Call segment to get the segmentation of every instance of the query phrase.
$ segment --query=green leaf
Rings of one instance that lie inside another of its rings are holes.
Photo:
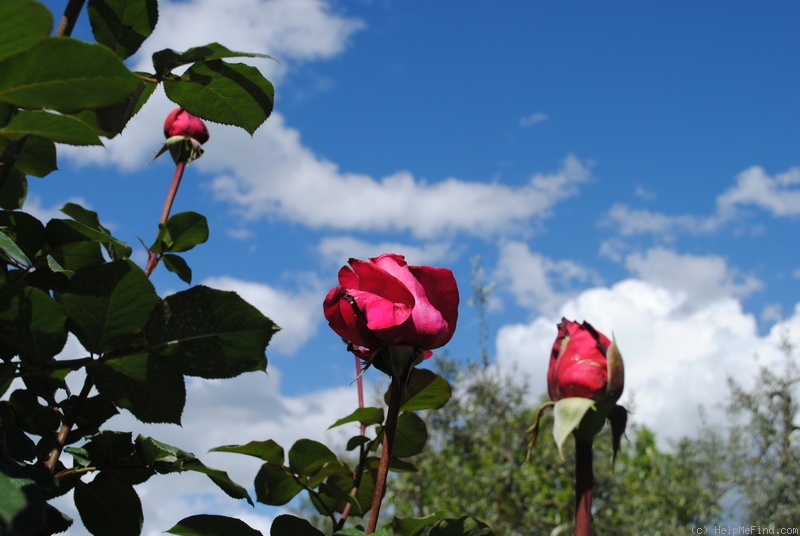
[[[164,80],[164,87],[167,97],[198,117],[219,123],[239,126],[252,135],[259,126],[264,123],[272,112],[274,101],[274,87],[256,68],[243,64],[231,64],[218,60],[210,60],[196,63],[177,80]]]
[[[430,531],[429,536],[494,536],[494,532],[484,523],[471,517],[465,516],[457,519],[447,519],[439,521]]]
[[[196,212],[189,211],[176,214],[170,217],[166,223],[160,227],[159,237],[150,249],[156,253],[169,252],[184,252],[190,250],[195,246],[206,242],[210,234],[206,217]]]
[[[85,348],[91,352],[99,354],[127,349],[131,342],[141,335],[159,298],[152,284],[142,270],[131,261],[121,260],[94,266],[87,266],[76,271],[71,280],[69,291],[61,297],[69,320],[69,325]]]
[[[8,210],[21,209],[27,197],[28,189],[28,184],[25,175],[16,169],[12,169],[4,182],[0,186],[0,208]]]
[[[141,503],[133,487],[129,484],[124,483],[101,471],[88,485],[80,481],[75,489],[74,498],[76,507],[85,526],[94,536],[140,536],[143,519]]]
[[[196,458],[192,460],[187,460],[184,464],[185,469],[205,474],[221,489],[230,497],[236,499],[245,499],[252,506],[253,502],[245,488],[231,480],[228,474],[224,471],[207,467]]]
[[[148,348],[156,355],[163,357],[169,364],[186,375],[208,378],[230,378],[246,372],[266,369],[267,363],[265,349],[271,337],[280,328],[234,292],[221,291],[202,286],[197,286],[184,291],[168,296],[154,312],[145,330]]]
[[[139,421],[158,423],[162,422],[180,424],[183,408],[185,404],[186,395],[183,375],[165,364],[162,359],[144,353],[105,361],[91,366],[88,370],[96,385],[99,392],[113,401],[117,406],[129,410]]]
[[[104,260],[99,244],[92,242],[73,242],[56,247],[51,250],[51,257],[65,270],[73,273],[83,267],[102,264]],[[48,230],[52,227],[48,224]]]
[[[412,411],[430,409],[438,409],[450,400],[452,393],[451,385],[441,376],[429,370],[414,368],[411,372],[409,381],[405,390],[400,410],[403,411]],[[388,393],[387,391],[386,400],[388,405]]]
[[[117,104],[90,110],[82,111],[73,115],[90,126],[98,134],[106,137],[112,138],[121,133],[130,120],[143,106],[154,92],[158,84],[149,79],[140,78],[139,85],[129,96]],[[136,73],[142,76],[149,76],[145,73]]]
[[[442,517],[442,513],[435,513],[422,518],[403,518],[395,517],[391,523],[391,528],[395,534],[401,534],[405,536],[416,536],[422,533],[424,529],[433,523],[439,521]]]
[[[37,366],[46,363],[62,350],[67,340],[66,321],[65,312],[61,305],[45,292],[35,287],[20,287],[15,285],[5,284],[0,287],[0,350],[0,354],[7,352],[19,355],[23,361]]]
[[[274,519],[270,531],[270,536],[324,536],[324,533],[318,530],[306,520],[286,514],[282,514]]]
[[[26,252],[26,255],[30,258],[37,256],[46,244],[45,233],[44,227],[40,221],[33,216],[24,212],[18,211],[2,211],[0,214],[0,226],[5,234],[12,238],[21,249]]]
[[[0,254],[13,264],[28,270],[32,266],[32,262],[22,250],[8,235],[3,232],[3,228],[0,226]]]
[[[180,53],[170,49],[161,50],[153,54],[152,59],[157,76],[162,76],[170,72],[177,67],[200,61],[216,60],[234,57],[245,57],[275,59],[270,56],[265,54],[238,52],[232,51],[217,43],[211,43],[204,46],[190,48],[186,52]]]
[[[262,465],[255,478],[254,483],[257,501],[264,504],[275,506],[280,506],[286,504],[304,489],[295,479],[294,475],[288,472],[288,470],[282,467],[277,467],[268,462]]]
[[[6,525],[10,525],[14,517],[27,506],[27,501],[23,492],[19,485],[17,479],[13,479],[0,472],[0,495],[3,499],[0,503],[0,518],[4,521]]]
[[[88,0],[88,14],[94,37],[98,42],[107,46],[123,59],[127,58],[136,52],[148,36],[150,36],[158,20],[158,9],[157,0]]]
[[[563,461],[563,446],[567,438],[573,431],[579,427],[583,418],[590,409],[595,409],[596,405],[593,400],[585,398],[573,397],[561,399],[554,404],[554,413],[553,436]]]
[[[428,437],[427,428],[424,421],[417,415],[412,412],[403,412],[399,416],[395,433],[394,443],[392,451],[392,456],[402,458],[413,456],[420,453],[423,449]]]
[[[0,130],[0,135],[12,140],[16,140],[29,135],[35,135],[55,142],[81,146],[94,145],[102,145],[101,141],[89,126],[74,117],[41,111],[19,111],[7,125]]]
[[[307,476],[311,475],[318,471],[322,466],[329,463],[338,461],[336,455],[324,444],[308,439],[300,439],[291,447],[288,454],[289,466],[297,475]]]
[[[56,156],[56,150],[54,142],[38,136],[29,135],[26,140],[21,153],[18,155],[13,168],[26,175],[32,175],[38,177],[43,177],[57,169]],[[4,150],[11,141],[6,138],[0,138],[0,153]]]
[[[177,255],[171,254],[164,254],[161,258],[166,268],[171,272],[177,274],[179,278],[188,284],[191,284],[192,278],[192,270],[183,258]]]
[[[264,536],[261,532],[251,527],[242,521],[238,519],[217,515],[201,514],[203,515],[196,515],[185,518],[165,532],[172,534],[182,536]]]
[[[366,426],[383,423],[384,417],[384,412],[383,408],[373,407],[367,407],[363,408],[359,408],[349,415],[343,418],[338,420],[327,429],[331,429],[347,423],[358,422]]]
[[[74,39],[62,37],[52,37],[43,40],[34,47],[0,61],[0,100],[25,108],[46,108],[65,113],[75,112],[88,108],[95,108],[117,104],[130,95],[139,85],[139,80],[112,51],[102,45],[85,43]]]
[[[103,244],[111,257],[115,259],[128,258],[133,251],[128,245],[112,236],[109,230],[100,224],[99,219],[96,213],[74,203],[66,203],[60,210],[73,220],[52,220],[48,224],[48,228],[55,222],[63,222],[61,230],[63,234],[63,226],[69,227],[74,231],[67,240],[60,239],[57,243],[76,241],[91,240]],[[53,243],[49,236],[48,241]]]
[[[270,462],[278,465],[282,465],[285,457],[283,448],[273,440],[265,441],[252,441],[243,445],[230,445],[217,447],[210,450],[212,452],[226,452],[243,454],[256,457],[264,461]]]
[[[114,479],[129,485],[136,485],[146,481],[154,474],[153,469],[147,466],[144,461],[135,451],[130,432],[122,432],[104,431],[92,437],[82,450],[73,451],[73,455],[79,464],[86,463],[86,467],[95,467],[102,473],[113,475]]]
[[[48,37],[52,29],[52,16],[48,8],[41,3],[28,0],[3,0],[0,4],[0,60],[28,49],[40,41]]]

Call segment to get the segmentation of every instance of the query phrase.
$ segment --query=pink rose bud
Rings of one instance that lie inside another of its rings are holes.
[[[193,139],[202,144],[208,141],[210,136],[208,130],[203,122],[198,118],[181,108],[175,108],[167,117],[164,124],[164,133],[165,137],[170,138],[176,136],[180,136]]]
[[[558,334],[551,353],[547,379],[549,396],[554,401],[574,397],[591,399],[597,402],[616,401],[622,393],[624,382],[624,370],[621,356],[615,344],[585,321],[583,324],[563,319],[558,326]]]
[[[450,270],[426,266],[408,266],[403,256],[394,254],[385,254],[367,261],[352,259],[338,273],[339,285],[330,290],[323,303],[324,313],[329,325],[337,334],[357,347],[366,348],[367,352],[361,351],[362,356],[371,354],[384,347],[398,345],[410,346],[430,354],[430,350],[444,346],[452,337],[456,327],[458,313],[459,295],[455,278]]]

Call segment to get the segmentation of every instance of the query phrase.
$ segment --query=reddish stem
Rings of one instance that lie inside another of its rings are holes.
[[[166,198],[159,224],[166,224],[176,195],[181,182],[186,164],[186,162],[180,161],[176,163],[176,167],[171,185]],[[144,270],[145,273],[148,277],[156,267],[160,259],[159,255],[152,251],[148,251],[148,262]]]
[[[356,472],[354,476],[354,484],[350,494],[353,498],[357,496],[361,480],[366,459],[365,450],[363,443],[360,446],[359,464]],[[362,375],[361,365],[361,361],[358,356],[354,355],[355,360],[358,401],[359,410],[364,407],[364,399]],[[335,530],[341,530],[349,514],[353,503],[347,503],[344,508],[340,519],[335,525]],[[360,435],[363,436],[366,434],[366,426],[360,422]]]
[[[594,482],[593,469],[592,446],[592,440],[580,439],[576,437],[576,471],[575,504],[576,508],[575,515],[575,536],[592,536],[592,503]]]
[[[376,477],[375,489],[372,502],[369,522],[365,535],[373,534],[377,527],[381,504],[386,488],[387,477],[391,458],[391,452],[395,434],[401,401],[401,392],[400,381],[393,376],[391,381],[389,402],[387,412],[386,421],[384,425],[384,435],[381,456]]]

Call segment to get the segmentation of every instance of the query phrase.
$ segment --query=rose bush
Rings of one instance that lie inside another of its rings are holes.
[[[621,358],[617,358],[616,347],[613,348],[614,358],[610,354],[613,344],[605,335],[599,332],[587,322],[579,323],[563,319],[558,326],[558,333],[551,352],[547,379],[549,397],[554,401],[573,397],[588,398],[598,402],[609,400],[616,401],[622,393],[624,382],[624,376]]]
[[[331,289],[323,303],[324,314],[334,332],[354,345],[367,358],[383,347],[394,345],[406,345],[426,351],[441,347],[450,340],[455,330],[458,314],[459,295],[455,278],[450,270],[426,266],[408,266],[403,256],[395,254],[384,254],[366,261],[351,258],[338,274],[339,285]]]
[[[210,137],[209,132],[203,121],[188,112],[182,108],[175,108],[167,117],[164,124],[164,135],[168,138],[176,136],[191,138],[202,144],[206,143]]]

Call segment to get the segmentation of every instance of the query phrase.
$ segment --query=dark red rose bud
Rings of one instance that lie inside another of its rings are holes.
[[[202,144],[208,141],[210,135],[203,121],[181,108],[175,108],[167,117],[164,124],[164,133],[165,137],[170,138],[176,136],[180,136],[193,139]]]

